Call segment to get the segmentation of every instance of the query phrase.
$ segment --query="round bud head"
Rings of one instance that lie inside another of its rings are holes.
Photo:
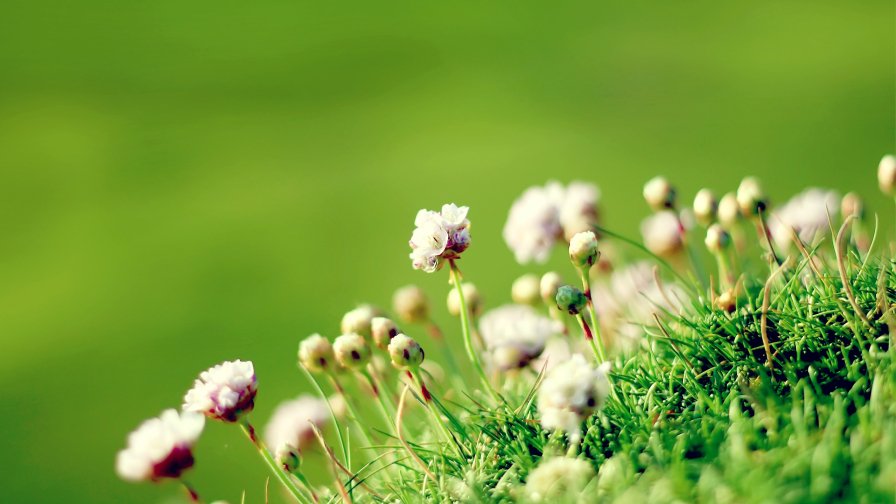
[[[589,270],[597,261],[600,255],[598,248],[598,241],[594,232],[590,231],[586,231],[575,234],[570,242],[569,249],[569,257],[574,266],[581,269]]]
[[[371,350],[364,337],[358,334],[351,333],[342,335],[336,338],[333,344],[333,348],[336,359],[344,368],[355,370],[361,369],[370,362],[371,354]]]
[[[310,371],[315,372],[320,372],[334,369],[335,359],[333,348],[329,341],[319,334],[313,334],[300,343],[298,353],[298,358],[301,365]]]
[[[703,226],[707,226],[715,220],[718,209],[718,202],[714,193],[708,189],[702,189],[696,194],[693,205],[693,213],[696,220]]]
[[[493,365],[499,370],[504,371],[523,368],[532,360],[532,356],[524,351],[519,345],[502,345],[492,350],[491,355]]]
[[[723,251],[730,245],[731,238],[728,232],[719,224],[712,224],[707,230],[705,241],[705,244],[709,251],[716,253]]]
[[[768,207],[768,202],[759,182],[755,177],[745,177],[742,181],[737,190],[736,197],[741,214],[745,216],[755,216],[764,211]]]
[[[716,300],[716,304],[718,308],[723,310],[729,313],[733,313],[736,308],[736,296],[732,290],[727,290],[722,292]]]
[[[395,324],[391,319],[384,317],[374,317],[371,322],[372,334],[373,340],[376,346],[382,349],[386,349],[392,338],[400,332]]]
[[[645,200],[653,210],[669,209],[675,207],[676,191],[665,177],[657,176],[647,182],[643,189],[643,195]]]
[[[724,226],[729,229],[733,228],[737,223],[741,217],[740,208],[736,197],[734,193],[727,193],[719,200],[717,215],[720,223]]]
[[[341,330],[343,334],[357,334],[369,338],[371,335],[371,322],[374,317],[383,315],[378,309],[368,304],[364,304],[346,313],[343,317],[341,323]]]
[[[661,257],[670,257],[679,253],[683,248],[684,243],[683,238],[684,226],[678,215],[674,211],[664,210],[653,214],[645,218],[641,224],[641,231],[644,244],[649,251]]]
[[[299,450],[289,443],[282,443],[277,448],[275,454],[275,458],[278,465],[287,473],[298,473],[301,466],[301,456]]]
[[[587,298],[581,290],[573,286],[565,285],[559,288],[555,297],[556,304],[559,309],[573,315],[581,313],[587,304]]]
[[[400,333],[393,338],[387,347],[393,364],[396,368],[404,370],[418,367],[424,361],[424,352],[420,345],[412,338],[402,333]]]
[[[591,215],[577,215],[570,218],[562,224],[564,241],[570,242],[575,234],[586,231],[595,231],[596,217]]]
[[[463,295],[470,312],[473,316],[477,316],[482,313],[483,305],[481,296],[477,287],[473,284],[465,281],[462,285]],[[460,299],[455,288],[452,288],[449,292],[447,298],[447,307],[450,314],[458,317],[461,313],[461,308]]]
[[[860,196],[854,192],[849,192],[841,199],[841,213],[844,218],[854,214],[858,219],[862,219],[864,216],[864,205]]]
[[[419,287],[415,285],[408,285],[395,291],[393,298],[393,308],[401,320],[408,323],[416,323],[428,321],[430,307],[428,299],[423,290]]]
[[[514,281],[512,285],[511,292],[513,301],[518,304],[532,305],[536,305],[541,301],[540,292],[540,279],[535,274],[525,274]]]
[[[878,169],[878,180],[881,191],[888,196],[893,196],[896,191],[896,157],[888,154],[881,159]]]
[[[560,287],[564,285],[562,278],[557,272],[548,272],[543,275],[540,282],[540,293],[543,300],[549,306],[556,304],[555,298]]]

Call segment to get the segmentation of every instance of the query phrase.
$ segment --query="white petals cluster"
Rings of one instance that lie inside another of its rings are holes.
[[[282,402],[277,406],[264,429],[264,435],[265,441],[269,447],[279,447],[288,444],[301,450],[313,443],[315,437],[311,425],[312,424],[321,429],[326,425],[330,417],[328,408],[325,400],[311,395],[300,395],[295,399]]]
[[[479,323],[480,332],[494,366],[502,370],[521,368],[540,355],[550,337],[561,332],[563,327],[560,322],[541,315],[536,309],[528,305],[510,304],[488,311],[482,317]]]
[[[594,480],[597,475],[590,463],[585,460],[566,457],[556,457],[548,459],[543,459],[535,469],[526,478],[525,492],[529,500],[533,502],[544,502],[561,498],[561,502],[588,502],[595,498],[594,494],[586,496],[582,493],[588,485]]]
[[[806,244],[810,244],[820,236],[830,232],[830,221],[835,222],[840,210],[840,197],[836,191],[817,188],[809,188],[794,197],[773,212],[768,223],[769,232],[778,247],[786,249],[793,243],[791,229],[795,230],[801,240]]]
[[[422,209],[418,212],[415,221],[415,229],[409,242],[412,251],[410,255],[413,267],[430,273],[436,271],[442,267],[444,260],[457,258],[470,244],[470,223],[466,216],[470,207],[463,206],[459,207],[452,203],[443,205],[441,212]]]
[[[661,257],[673,255],[681,250],[683,246],[683,227],[678,215],[673,210],[665,210],[654,213],[643,220],[641,224],[641,231],[645,247],[653,253]]]
[[[605,362],[595,369],[580,355],[573,355],[570,360],[554,367],[545,378],[538,392],[537,404],[541,425],[549,431],[559,430],[567,434],[572,441],[581,440],[581,423],[603,405],[610,392],[610,383],[608,378],[609,362]]]
[[[202,372],[192,388],[184,396],[183,410],[202,413],[211,418],[231,422],[235,422],[241,414],[250,412],[254,406],[254,400],[257,390],[257,382],[252,361],[235,360],[222,363]]]
[[[153,481],[163,478],[176,478],[193,465],[192,448],[203,430],[205,418],[200,414],[189,412],[178,413],[175,409],[167,409],[158,417],[147,420],[128,436],[126,448],[119,452],[116,459],[116,471],[121,478],[128,481]]]
[[[558,182],[552,181],[543,186],[529,187],[513,204],[503,230],[503,237],[519,263],[524,264],[534,261],[540,263],[546,262],[554,245],[558,239],[569,239],[578,232],[590,230],[597,221],[600,192],[595,185],[582,182],[572,182],[565,187]]]

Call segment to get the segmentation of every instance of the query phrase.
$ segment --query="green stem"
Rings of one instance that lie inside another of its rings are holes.
[[[366,369],[362,369],[360,372],[366,379],[378,401],[383,418],[386,424],[387,428],[394,431],[394,420],[389,408],[387,407],[382,388],[374,377]]]
[[[496,402],[501,402],[500,397],[494,389],[484,371],[477,353],[473,347],[472,340],[469,316],[469,312],[463,292],[462,283],[459,270],[452,259],[450,262],[450,275],[459,299],[461,310],[460,315],[465,348],[468,356],[486,390]]]
[[[320,384],[310,371],[300,364],[299,367],[309,381],[313,384],[321,398],[325,401],[338,437],[345,461],[345,464],[350,470],[351,466],[351,460],[349,450],[342,433],[342,430],[337,417],[333,409],[329,398],[324,392]]]
[[[456,453],[459,457],[463,458],[463,454],[454,437],[445,424],[440,414],[436,409],[431,394],[427,389],[423,380],[419,372],[419,368],[408,370],[421,391],[426,407],[434,422],[439,428],[442,434],[446,439],[449,445],[453,446]]]
[[[269,451],[261,440],[257,436],[254,428],[246,418],[240,420],[240,426],[247,437],[254,445],[265,463],[276,478],[299,503],[308,504],[308,500],[301,491],[289,477],[278,465]]]
[[[584,292],[588,301],[587,306],[592,326],[594,333],[589,340],[597,358],[599,363],[606,361],[606,354],[604,345],[602,339],[596,313],[596,308],[592,299],[592,292],[590,286],[590,279],[588,270],[585,268],[579,268],[579,270]]]
[[[605,361],[601,352],[594,340],[595,339],[590,328],[581,313],[576,314],[576,318],[585,336],[586,340],[590,345],[597,361],[599,364]]]

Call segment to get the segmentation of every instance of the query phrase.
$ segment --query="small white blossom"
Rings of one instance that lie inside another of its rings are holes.
[[[786,249],[793,243],[791,229],[795,230],[802,241],[807,244],[811,244],[819,237],[830,231],[830,222],[835,222],[840,208],[840,199],[838,194],[834,191],[815,188],[810,188],[795,196],[782,206],[778,208],[771,214],[768,224],[769,232],[779,248]]]
[[[535,469],[530,473],[526,479],[525,491],[529,499],[534,502],[558,501],[567,503],[591,502],[596,496],[592,493],[585,495],[584,490],[597,476],[591,464],[585,460],[565,457],[555,457],[548,459],[543,459]]]
[[[410,255],[413,267],[431,273],[441,268],[445,260],[456,259],[468,247],[470,242],[469,221],[466,217],[469,210],[466,206],[458,207],[453,204],[444,204],[440,213],[423,209],[418,212],[415,221],[415,229],[409,242],[412,251]]]
[[[562,323],[540,315],[538,311],[527,305],[506,305],[486,312],[479,322],[480,332],[487,350],[491,354],[493,365],[502,370],[521,368],[540,355],[550,337],[562,331]]]
[[[311,395],[301,395],[295,399],[282,402],[277,406],[264,429],[264,438],[268,446],[274,448],[286,445],[290,445],[301,450],[312,446],[315,438],[311,425],[313,424],[320,429],[324,427],[330,418],[329,411],[325,400]]]
[[[670,210],[658,212],[644,219],[641,224],[641,231],[644,243],[647,249],[658,256],[665,257],[673,255],[681,250],[683,246],[683,233],[682,224],[677,214]]]
[[[503,230],[503,237],[519,263],[524,264],[534,261],[540,263],[546,262],[555,243],[561,239],[569,239],[577,232],[592,230],[597,221],[600,193],[595,185],[582,182],[572,182],[566,187],[554,180],[543,186],[529,187],[512,205]]]
[[[718,202],[714,193],[709,189],[703,188],[696,194],[693,205],[693,214],[697,221],[702,225],[707,226],[715,220],[718,209]]]
[[[257,390],[257,381],[252,362],[236,360],[222,363],[202,372],[192,388],[185,394],[183,410],[202,413],[211,418],[231,422],[236,422],[240,415],[250,412],[254,406],[254,400]]]
[[[892,196],[896,187],[896,156],[888,154],[881,159],[878,169],[878,180],[881,191],[888,196]]]
[[[121,478],[128,481],[154,481],[164,478],[178,478],[183,471],[191,467],[194,463],[192,448],[203,430],[205,418],[200,414],[189,412],[178,413],[175,409],[167,409],[158,417],[147,420],[128,436],[126,448],[119,452],[116,459],[116,471]]]
[[[344,334],[352,333],[361,335],[368,339],[371,335],[371,323],[373,318],[383,314],[378,308],[368,304],[363,304],[345,313],[340,324],[341,332]]]
[[[733,193],[726,193],[719,201],[717,214],[719,221],[726,229],[730,230],[737,224],[741,217],[740,207],[738,203],[736,195]]]
[[[651,179],[644,185],[643,192],[643,196],[645,200],[652,209],[657,211],[674,208],[676,196],[676,191],[667,179],[661,176],[658,176]]]
[[[554,367],[547,375],[539,388],[537,406],[542,426],[549,431],[559,430],[565,433],[574,441],[581,439],[581,423],[603,405],[610,392],[610,383],[608,378],[609,362],[605,362],[597,368],[592,367],[582,355],[573,355],[570,360]]]
[[[403,321],[411,323],[426,322],[429,318],[429,312],[430,308],[429,301],[424,291],[419,287],[415,285],[408,285],[395,291],[393,298],[393,309]]]

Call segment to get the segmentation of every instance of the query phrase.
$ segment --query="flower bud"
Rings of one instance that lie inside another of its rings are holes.
[[[679,252],[684,246],[682,224],[678,216],[673,211],[668,210],[661,211],[649,216],[642,221],[641,228],[642,238],[647,249],[658,256],[665,257],[672,256]]]
[[[723,251],[728,247],[731,241],[730,235],[728,233],[720,224],[713,224],[708,228],[705,240],[705,244],[709,251],[716,253]]]
[[[333,344],[333,350],[337,361],[345,368],[355,370],[363,368],[366,364],[370,362],[371,354],[370,348],[365,338],[358,334],[351,333],[342,335],[336,338]]]
[[[581,313],[584,309],[587,303],[587,298],[581,290],[573,286],[565,285],[559,288],[555,297],[556,304],[559,309],[570,314],[575,315]]]
[[[881,160],[878,169],[878,180],[881,191],[888,196],[893,196],[896,191],[896,159],[893,155],[887,154]]]
[[[716,300],[716,306],[720,309],[725,311],[729,313],[733,313],[736,308],[736,303],[737,301],[736,296],[732,290],[727,290],[722,292]]]
[[[864,205],[860,196],[854,192],[849,192],[841,199],[841,212],[844,219],[854,214],[858,219],[862,219],[864,216]]]
[[[469,282],[464,282],[462,286],[464,298],[471,314],[474,316],[481,314],[483,308],[481,296],[475,285]],[[458,317],[461,313],[461,305],[456,288],[452,288],[449,292],[447,298],[447,307],[450,314]]]
[[[282,443],[277,448],[275,454],[275,458],[278,465],[287,473],[298,473],[301,466],[301,456],[297,448],[288,443]]]
[[[745,177],[742,181],[737,190],[736,197],[741,213],[745,216],[755,216],[764,211],[768,207],[768,202],[759,182],[755,177]]]
[[[393,364],[396,368],[404,370],[418,367],[424,361],[424,352],[421,346],[412,338],[402,333],[400,333],[393,338],[387,347]]]
[[[741,217],[740,208],[736,197],[734,193],[726,193],[719,202],[717,214],[720,223],[728,229],[733,228],[737,223]]]
[[[512,285],[511,292],[513,301],[518,304],[535,305],[540,302],[540,280],[535,274],[525,274],[514,281]]]
[[[428,321],[430,307],[428,299],[423,290],[419,287],[415,285],[408,285],[395,291],[393,298],[393,308],[401,320],[408,323],[416,323]]]
[[[703,226],[707,226],[715,220],[718,209],[718,202],[714,193],[708,189],[702,189],[696,194],[693,205],[693,214],[697,221]]]
[[[329,341],[319,334],[313,334],[300,343],[298,353],[298,358],[301,365],[310,371],[315,372],[320,372],[333,369],[335,358],[333,348]]]
[[[586,231],[575,234],[569,244],[569,257],[575,267],[579,268],[590,269],[597,261],[600,255],[598,248],[598,242],[595,234],[591,231]]]
[[[381,315],[381,311],[369,304],[364,304],[346,313],[343,317],[341,323],[341,330],[343,334],[357,334],[367,338],[371,337],[371,320],[375,317]]]
[[[652,209],[657,211],[660,210],[673,208],[675,204],[676,192],[667,179],[661,176],[657,176],[647,182],[643,189],[643,195],[645,200]]]
[[[550,306],[556,303],[555,299],[559,288],[564,284],[560,275],[555,272],[548,272],[543,275],[540,282],[540,293],[543,300],[546,304]]]
[[[396,325],[391,319],[384,317],[374,317],[371,322],[372,336],[374,342],[376,346],[382,349],[386,349],[392,338],[399,333],[399,331]]]

